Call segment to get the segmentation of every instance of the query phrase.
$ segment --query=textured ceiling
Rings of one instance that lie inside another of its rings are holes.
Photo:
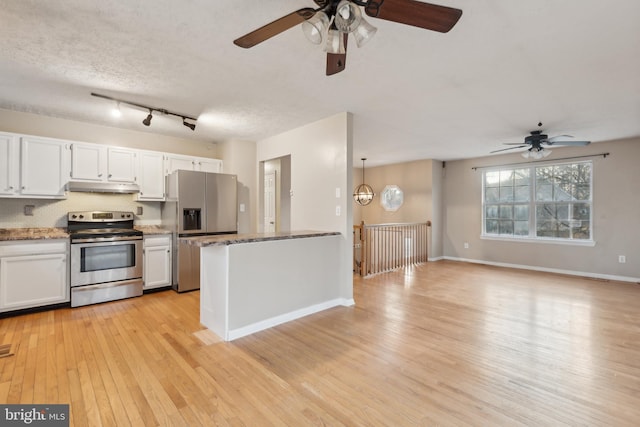
[[[480,0],[442,0],[439,4],[463,9],[463,16],[451,32],[442,34],[372,18],[368,21],[379,29],[374,38],[360,50],[351,42],[345,72],[325,77],[325,55],[320,47],[310,44],[297,27],[248,50],[233,46],[232,40],[295,9],[315,6],[311,0],[194,0],[184,1],[154,0],[123,1],[109,0],[1,0],[0,19],[0,108],[29,112],[206,141],[259,140],[346,110],[354,114],[354,165],[360,165],[359,157],[367,157],[369,166],[426,158],[446,160],[483,156],[509,142],[518,142],[542,120],[549,135],[569,134],[596,142],[640,135],[640,2],[636,0],[596,1],[572,0],[502,1]],[[194,133],[172,117],[155,117],[149,129],[140,124],[147,112],[123,107],[124,116],[119,121],[109,115],[110,102],[90,96],[91,91],[200,118]]]

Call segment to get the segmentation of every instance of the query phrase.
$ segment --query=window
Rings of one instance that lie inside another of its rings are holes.
[[[497,170],[488,170],[483,173],[483,236],[489,236],[514,238],[553,239],[575,241],[592,241],[591,213],[592,209],[592,161],[566,164],[549,164]]]

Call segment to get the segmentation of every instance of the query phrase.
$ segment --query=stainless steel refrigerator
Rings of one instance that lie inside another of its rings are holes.
[[[200,288],[200,247],[178,243],[178,237],[237,233],[237,179],[236,175],[179,170],[167,175],[167,197],[161,209],[162,224],[173,231],[173,276],[172,280],[173,288],[180,293]]]

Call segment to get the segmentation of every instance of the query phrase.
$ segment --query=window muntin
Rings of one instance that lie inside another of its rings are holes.
[[[572,240],[592,240],[592,214],[592,163],[588,161],[578,163],[556,164],[484,171],[483,176],[483,235],[488,236],[522,238]]]

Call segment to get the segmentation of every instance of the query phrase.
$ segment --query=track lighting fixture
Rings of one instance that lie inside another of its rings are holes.
[[[146,126],[150,126],[151,121],[153,117],[152,115],[152,111],[150,108],[148,116],[141,122]]]
[[[189,128],[193,131],[195,130],[196,124],[194,123],[189,123],[187,122],[185,117],[183,117],[183,125]]]
[[[183,122],[183,125],[189,128],[193,131],[195,130],[197,118],[190,117],[183,114],[172,112],[162,108],[151,107],[141,104],[120,99],[115,98],[108,96],[95,93],[91,93],[92,96],[116,102],[116,109],[114,109],[114,115],[116,115],[116,110],[120,111],[120,104],[125,104],[145,110],[149,112],[146,118],[141,122],[146,126],[150,126],[153,117],[153,113],[156,112],[166,115],[170,115],[182,118]],[[189,120],[195,123],[191,123],[187,122],[188,119]]]

